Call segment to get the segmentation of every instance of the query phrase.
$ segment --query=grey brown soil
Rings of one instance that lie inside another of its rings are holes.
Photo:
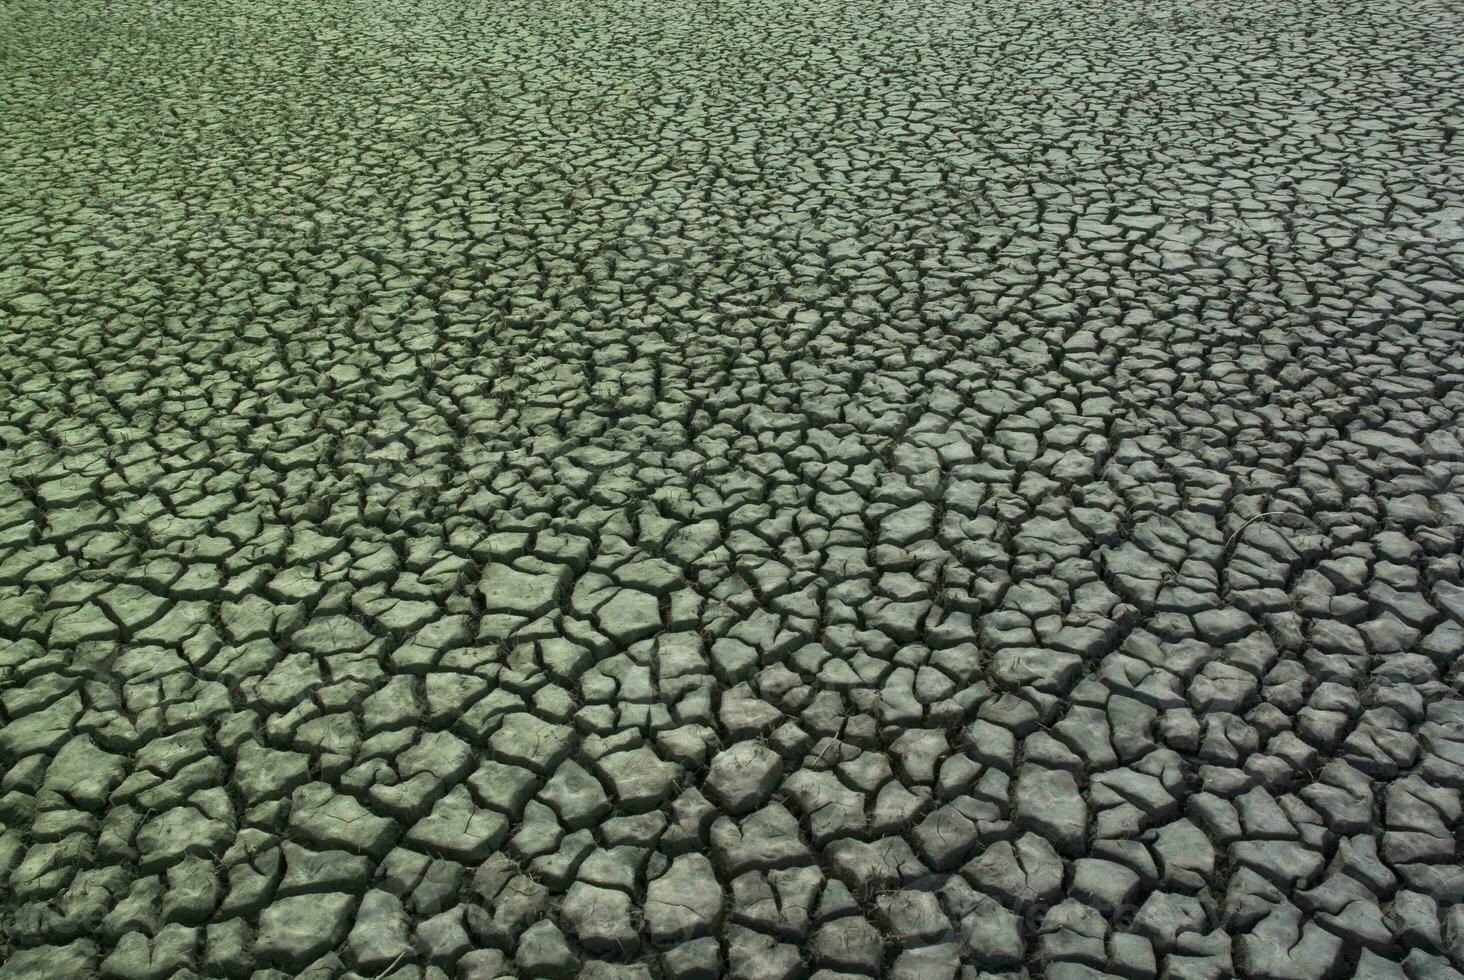
[[[1464,962],[1464,696],[1464,15],[1453,0],[1215,3],[968,0],[425,0],[421,3],[0,0],[0,977],[716,978],[1458,980]]]

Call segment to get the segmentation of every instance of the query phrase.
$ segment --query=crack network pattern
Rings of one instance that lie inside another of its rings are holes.
[[[1449,0],[1199,2],[947,0],[426,0],[420,3],[11,0],[0,9],[0,977],[487,978],[1181,978],[1449,980],[1463,967],[1464,611],[1464,18]]]

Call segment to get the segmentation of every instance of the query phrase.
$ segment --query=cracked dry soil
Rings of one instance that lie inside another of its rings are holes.
[[[1464,959],[1461,793],[1464,789],[1464,284],[1464,16],[1442,0],[1223,3],[879,0],[426,0],[422,4],[9,0],[0,24],[0,977],[23,977],[914,978],[1458,980]]]

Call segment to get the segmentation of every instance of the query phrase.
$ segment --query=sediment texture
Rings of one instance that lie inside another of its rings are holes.
[[[134,3],[19,1],[0,16],[0,977],[787,977],[1458,978],[1461,961],[1464,585],[1464,210],[1460,8],[1437,0],[1220,4],[887,0]]]

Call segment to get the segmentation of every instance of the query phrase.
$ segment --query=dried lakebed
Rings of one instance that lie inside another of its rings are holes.
[[[1399,0],[1234,4],[879,0],[212,3],[17,0],[0,27],[0,978],[920,978],[1451,980],[1463,966],[1464,610],[1464,32],[1457,3]]]

